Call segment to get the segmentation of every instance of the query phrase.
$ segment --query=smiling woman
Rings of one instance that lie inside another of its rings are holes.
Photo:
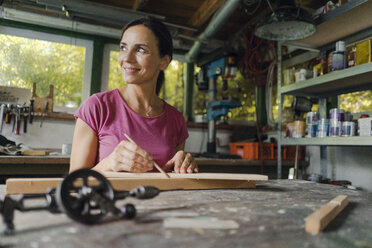
[[[73,141],[70,166],[70,172],[82,168],[92,168],[99,171],[120,171],[139,172],[154,171],[154,163],[158,164],[165,170],[173,170],[178,173],[194,173],[199,171],[191,154],[184,152],[185,142],[188,136],[186,124],[182,114],[158,96],[164,80],[164,71],[168,66],[172,58],[173,47],[171,36],[164,24],[154,19],[137,19],[129,24],[124,28],[121,39],[118,61],[122,75],[126,85],[116,89],[95,94],[86,100],[80,107],[75,115],[77,119]],[[128,141],[123,134],[127,134],[135,140],[136,144]]]

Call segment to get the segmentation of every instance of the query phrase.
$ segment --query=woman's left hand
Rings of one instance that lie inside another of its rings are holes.
[[[173,158],[166,163],[163,168],[166,171],[170,171],[173,166],[174,168],[174,172],[179,173],[198,173],[198,167],[194,159],[190,153],[187,153],[182,150],[179,150],[173,157]]]

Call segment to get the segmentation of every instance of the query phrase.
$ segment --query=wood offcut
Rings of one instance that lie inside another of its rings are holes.
[[[305,227],[306,232],[313,233],[311,234],[316,234],[320,232],[348,205],[348,196],[346,195],[339,195],[321,208],[315,212],[310,215],[306,218]]]

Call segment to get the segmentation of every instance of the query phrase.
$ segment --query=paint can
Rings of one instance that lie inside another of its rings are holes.
[[[293,122],[293,126],[292,137],[295,138],[300,138],[305,136],[305,131],[306,123],[303,121],[295,121]]]
[[[317,122],[319,118],[318,113],[316,112],[307,112],[306,117],[306,124],[317,124]]]
[[[341,136],[341,121],[336,120],[332,119],[334,120],[330,120],[329,127],[329,136],[335,137],[340,136]]]
[[[293,136],[293,130],[294,122],[289,122],[291,123],[287,123],[286,126],[286,137],[288,138],[292,138]]]
[[[339,121],[341,122],[345,120],[345,111],[341,109],[335,108],[334,108],[329,111],[329,116],[330,122],[335,121]]]
[[[346,121],[342,123],[342,136],[355,136],[355,123],[350,121]]]
[[[352,116],[351,112],[347,111],[345,111],[345,115],[344,118],[345,116],[345,121],[352,121],[353,120],[353,116]]]
[[[310,138],[315,137],[317,137],[318,124],[307,124],[306,127],[306,137]]]
[[[318,123],[317,137],[322,137],[320,138],[327,137],[329,134],[329,123],[328,119],[325,119],[323,118],[319,120]]]
[[[316,137],[317,134],[318,120],[319,117],[317,112],[308,112],[306,115],[306,137]]]

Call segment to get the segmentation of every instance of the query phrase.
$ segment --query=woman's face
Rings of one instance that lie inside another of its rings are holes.
[[[169,56],[160,57],[158,46],[158,40],[151,30],[143,25],[137,25],[129,28],[123,34],[120,45],[120,51],[118,59],[122,74],[125,82],[129,84],[156,83],[157,77],[160,71],[166,69],[169,63]]]

